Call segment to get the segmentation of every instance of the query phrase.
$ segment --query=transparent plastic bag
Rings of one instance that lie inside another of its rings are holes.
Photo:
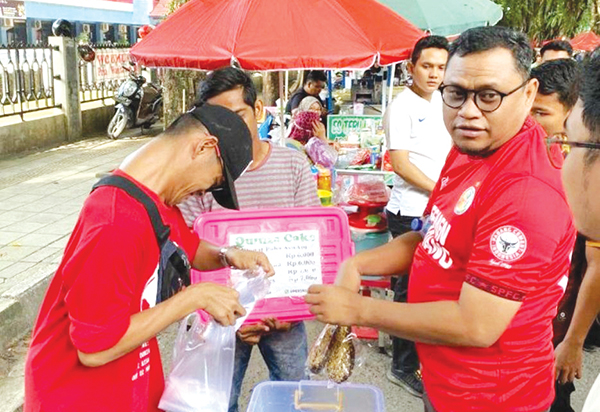
[[[307,154],[314,163],[322,166],[326,168],[330,168],[334,166],[338,159],[338,154],[336,150],[323,141],[317,137],[313,137],[305,144],[305,150]]]
[[[347,326],[342,326],[327,324],[324,328],[311,348],[307,361],[307,367],[310,373],[319,377],[327,377],[329,380],[339,384],[349,379],[356,367],[360,367],[363,363],[362,348],[362,344],[355,334],[351,332],[351,328]]]
[[[172,368],[165,385],[165,389],[159,404],[160,409],[171,412],[227,412],[232,383],[235,348],[235,332],[243,323],[252,310],[257,301],[264,298],[268,292],[270,283],[263,270],[255,272],[244,272],[232,279],[233,286],[240,294],[239,301],[246,311],[246,316],[238,318],[234,326],[223,327],[205,313],[200,314],[195,312],[187,316],[181,323],[174,347]]]
[[[390,192],[381,176],[363,176],[360,180],[347,186],[343,198],[345,203],[363,206],[371,206],[374,204],[386,204],[389,200]]]

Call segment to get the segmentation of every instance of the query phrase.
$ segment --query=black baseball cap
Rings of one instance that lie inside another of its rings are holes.
[[[211,190],[214,199],[222,206],[229,209],[239,209],[234,183],[249,167],[253,159],[252,150],[252,136],[246,124],[240,116],[225,107],[205,103],[194,108],[189,112],[205,126],[209,133],[218,139],[219,154],[222,160],[224,181],[222,185]]]

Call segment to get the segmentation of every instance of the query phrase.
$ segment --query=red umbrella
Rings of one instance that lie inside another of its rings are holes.
[[[423,36],[423,32],[391,10],[374,0],[191,0],[182,7],[132,48],[131,53],[136,61],[146,66],[171,67],[210,70],[229,65],[235,60],[245,70],[269,70],[319,68],[368,68],[375,62],[386,65],[405,60],[417,40]]]
[[[575,50],[591,51],[600,46],[600,37],[593,32],[587,32],[581,33],[573,38],[570,42],[572,46]]]

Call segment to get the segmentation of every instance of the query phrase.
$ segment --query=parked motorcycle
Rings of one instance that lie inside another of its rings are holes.
[[[139,127],[148,128],[162,117],[163,107],[162,88],[146,81],[144,77],[136,74],[133,68],[125,65],[123,66],[129,73],[129,78],[122,83],[115,94],[114,98],[117,103],[115,107],[115,113],[108,126],[107,131],[108,137],[112,139],[117,139],[126,128]]]

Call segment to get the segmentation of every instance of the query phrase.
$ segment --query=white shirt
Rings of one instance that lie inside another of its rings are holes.
[[[600,375],[599,375],[592,386],[583,406],[582,412],[596,412],[600,411]]]
[[[437,90],[432,96],[431,101],[422,98],[410,89],[408,87],[394,99],[386,112],[383,120],[388,150],[405,150],[409,152],[409,161],[430,179],[437,182],[449,151],[452,146],[452,141],[443,121],[441,93]],[[429,198],[429,193],[413,186],[404,181],[400,176],[395,175],[393,188],[387,208],[390,212],[404,216],[421,217]]]

